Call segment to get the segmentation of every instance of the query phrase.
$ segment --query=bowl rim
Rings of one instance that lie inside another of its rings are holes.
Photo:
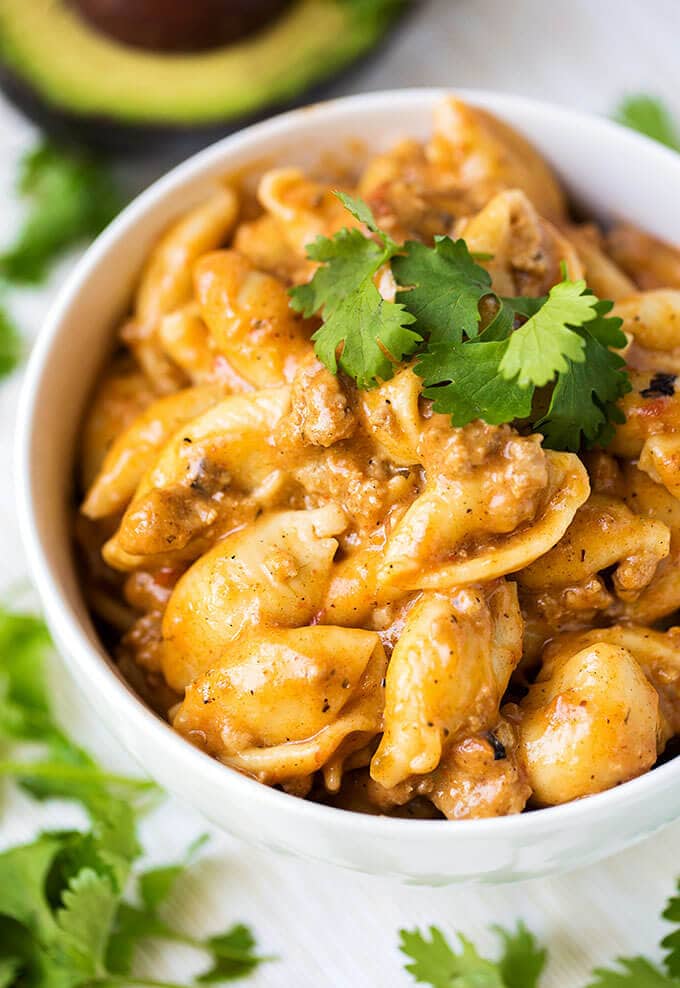
[[[139,738],[150,732],[165,749],[177,772],[187,772],[212,787],[214,792],[260,803],[260,809],[325,827],[327,832],[410,841],[471,838],[530,838],[547,829],[566,828],[612,816],[633,801],[642,801],[667,789],[680,774],[680,759],[674,759],[614,788],[564,804],[501,817],[457,820],[418,820],[365,814],[290,796],[242,774],[196,748],[177,733],[142,701],[89,642],[87,633],[64,594],[38,533],[31,476],[33,425],[40,403],[41,383],[48,373],[53,348],[62,332],[62,324],[85,281],[117,242],[143,223],[147,211],[170,196],[180,187],[223,162],[228,173],[230,152],[241,145],[294,132],[297,123],[323,114],[353,110],[395,110],[395,104],[414,104],[430,108],[449,94],[503,116],[506,110],[519,113],[530,120],[550,115],[567,128],[596,135],[604,130],[621,142],[668,166],[672,160],[680,185],[680,156],[656,142],[607,119],[541,101],[487,90],[453,87],[408,87],[364,93],[324,101],[283,113],[243,129],[194,154],[163,175],[129,203],[83,255],[58,292],[41,329],[28,362],[20,396],[15,437],[16,494],[20,531],[31,575],[36,586],[61,657],[73,671],[80,672],[110,699]],[[137,755],[132,755],[143,770],[145,766]],[[261,158],[261,147],[253,156]]]

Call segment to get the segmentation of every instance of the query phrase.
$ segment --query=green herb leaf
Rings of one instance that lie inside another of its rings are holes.
[[[421,336],[435,343],[445,342],[460,343],[465,335],[471,339],[477,335],[480,318],[479,301],[491,292],[491,278],[487,271],[474,261],[464,240],[453,241],[448,237],[436,237],[434,249],[417,242],[407,242],[404,247],[405,255],[393,258],[392,269],[397,283],[402,286],[414,286],[405,291],[398,292],[396,299],[415,317],[415,328]]]
[[[59,929],[51,939],[52,950],[72,969],[80,973],[85,980],[101,977],[105,974],[104,956],[118,900],[118,896],[112,887],[108,876],[97,874],[93,869],[85,868],[74,877],[62,894],[62,906],[57,910],[56,918]]]
[[[559,372],[547,412],[533,427],[543,433],[546,445],[551,448],[578,451],[582,446],[605,445],[613,435],[613,422],[624,422],[624,416],[616,406],[616,401],[631,389],[630,379],[625,371],[625,361],[588,331],[593,324],[589,324],[584,331],[578,331],[584,342],[584,361],[579,363],[569,362],[566,372]]]
[[[308,284],[297,286],[290,290],[291,307],[308,317],[322,310],[326,318],[330,316],[349,294],[358,290],[366,281],[370,280],[384,261],[385,255],[384,248],[362,234],[359,230],[343,228],[331,239],[320,237],[307,246],[307,256],[321,264]]]
[[[335,374],[341,369],[356,381],[359,387],[366,389],[393,376],[395,363],[415,351],[421,339],[418,334],[406,328],[415,319],[400,305],[383,299],[373,281],[375,274],[398,248],[390,238],[379,231],[369,208],[363,201],[338,193],[340,199],[353,215],[379,236],[380,243],[355,229],[343,229],[332,238],[319,238],[307,248],[307,257],[321,263],[310,283],[290,289],[291,306],[307,316],[321,311],[324,322],[312,337],[317,356]]]
[[[148,783],[109,774],[63,733],[53,719],[45,685],[44,658],[50,643],[44,624],[29,615],[13,614],[0,606],[0,740],[7,746],[17,741],[36,740],[48,754],[38,761],[0,761],[0,774],[12,774],[42,798],[57,794],[80,800],[90,815],[93,825],[88,832],[68,831],[43,834],[34,842],[0,853],[0,988],[16,984],[30,988],[112,988],[131,972],[135,947],[140,940],[153,937],[189,944],[210,954],[213,966],[204,976],[205,981],[232,980],[248,973],[265,958],[256,955],[254,938],[246,926],[235,927],[227,933],[200,941],[172,928],[157,914],[177,878],[206,839],[201,837],[191,845],[183,863],[151,869],[137,877],[141,906],[122,901],[134,860],[139,856],[136,805],[129,793],[144,789]],[[164,988],[182,988],[168,983]]]
[[[144,908],[140,908],[122,901],[118,907],[107,947],[106,964],[109,971],[118,974],[129,974],[132,969],[135,951],[140,942],[148,938],[172,940],[176,939],[175,933],[160,917]]]
[[[45,894],[47,876],[62,843],[58,835],[45,834],[32,843],[12,848],[0,854],[0,916],[9,917],[17,921],[38,937],[47,938],[54,932],[55,922]]]
[[[510,932],[497,925],[494,929],[502,939],[503,953],[499,962],[500,972],[505,988],[538,988],[540,978],[547,960],[547,949],[539,947],[534,936],[526,927],[523,922],[519,922],[515,932]]]
[[[420,336],[406,327],[414,321],[414,317],[404,310],[403,306],[383,299],[372,281],[366,280],[363,285],[345,298],[313,336],[317,356],[334,374],[340,369],[354,379],[360,388],[368,389],[393,376],[395,363],[415,351],[420,341]]]
[[[197,980],[202,983],[214,983],[235,980],[247,976],[262,962],[269,959],[256,954],[256,942],[249,928],[243,924],[237,924],[225,933],[208,939],[203,945],[214,955],[214,962],[211,968],[199,976]]]
[[[138,885],[140,897],[147,910],[156,911],[168,897],[177,879],[187,868],[196,855],[209,839],[208,834],[202,834],[188,848],[182,861],[172,865],[167,865],[148,870],[138,875]]]
[[[109,170],[100,162],[84,154],[66,150],[45,142],[23,158],[18,186],[19,192],[28,200],[29,210],[14,244],[0,255],[0,272],[9,282],[39,282],[46,276],[50,264],[63,250],[96,235],[105,227],[121,208],[121,199]]]
[[[10,988],[15,983],[15,979],[22,965],[21,958],[9,956],[10,957],[0,957],[0,988]]]
[[[585,359],[583,338],[574,329],[595,318],[597,298],[587,291],[585,281],[564,281],[554,286],[550,291],[547,301],[518,329],[511,334],[508,347],[499,366],[500,372],[506,380],[516,379],[520,387],[543,386],[553,379],[557,372],[567,372],[570,360],[575,363],[582,363]]]
[[[634,958],[623,958],[618,960],[619,970],[598,968],[593,973],[596,979],[588,984],[587,988],[680,988],[680,980],[668,976],[646,959],[641,957]]]
[[[385,247],[390,250],[394,250],[398,249],[396,243],[383,231],[379,229],[377,222],[370,208],[366,202],[359,197],[354,197],[338,190],[335,194],[349,212],[361,223],[365,225],[368,229],[379,237]]]
[[[680,152],[680,136],[670,113],[661,100],[645,94],[640,94],[627,97],[616,110],[613,116],[616,121],[675,150]]]
[[[481,338],[473,342],[443,344],[431,344],[415,365],[415,372],[424,379],[423,395],[433,400],[435,412],[450,414],[454,426],[463,426],[479,417],[492,424],[500,424],[529,416],[531,412],[533,389],[521,388],[513,381],[505,381],[497,371],[509,342],[483,342]]]
[[[6,376],[12,372],[20,361],[22,350],[22,342],[21,335],[5,309],[0,306],[0,377]]]
[[[662,915],[664,919],[675,925],[676,929],[665,936],[661,944],[667,951],[664,961],[666,969],[670,975],[680,978],[680,895],[676,894],[670,898]],[[680,881],[677,885],[677,891],[680,892]]]
[[[481,957],[472,943],[460,934],[458,936],[462,949],[459,954],[454,951],[440,930],[434,926],[429,929],[430,940],[418,930],[410,931],[400,930],[400,950],[413,961],[405,966],[417,982],[430,985],[434,988],[505,988],[498,965]]]

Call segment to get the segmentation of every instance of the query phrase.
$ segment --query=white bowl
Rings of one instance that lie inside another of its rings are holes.
[[[279,162],[307,164],[325,151],[347,151],[358,137],[369,151],[381,150],[403,136],[425,138],[431,129],[431,111],[445,91],[427,89],[373,93],[321,104],[288,113],[235,134],[194,157],[160,180],[130,205],[91,247],[61,292],[31,357],[21,403],[18,434],[18,495],[23,538],[53,636],[73,674],[102,719],[150,775],[233,835],[274,849],[370,873],[399,876],[410,881],[434,885],[466,881],[491,883],[519,880],[585,864],[632,844],[680,816],[680,758],[613,790],[573,803],[518,816],[474,821],[420,821],[367,816],[315,804],[277,792],[228,769],[191,746],[145,706],[119,676],[96,635],[81,593],[74,563],[69,516],[75,441],[92,386],[111,346],[114,328],[128,305],[134,280],[151,245],[170,220],[201,199],[220,175]],[[575,200],[599,218],[624,217],[671,241],[680,231],[680,156],[607,121],[514,97],[473,91],[459,93],[465,100],[492,110],[531,139],[558,171]]]

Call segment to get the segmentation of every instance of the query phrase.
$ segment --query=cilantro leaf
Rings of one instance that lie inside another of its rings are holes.
[[[214,960],[213,966],[197,978],[199,983],[213,983],[239,979],[249,974],[263,961],[269,959],[256,954],[256,942],[249,928],[243,924],[236,924],[224,934],[212,937],[205,941],[204,946],[213,954]]]
[[[534,424],[534,428],[543,433],[546,445],[551,448],[578,451],[582,445],[591,446],[597,443],[603,444],[610,438],[611,422],[623,421],[623,416],[615,404],[620,397],[631,389],[630,379],[624,371],[625,361],[587,331],[579,331],[584,343],[584,361],[580,363],[569,361],[566,372],[559,373],[546,414]]]
[[[254,937],[247,927],[240,925],[220,935],[199,941],[173,928],[157,913],[177,878],[206,839],[201,837],[191,845],[183,862],[151,869],[138,876],[140,906],[122,900],[134,861],[139,855],[136,806],[128,794],[147,787],[148,783],[110,775],[62,732],[52,717],[45,685],[43,662],[50,640],[42,621],[29,615],[13,614],[0,606],[0,741],[6,746],[16,741],[35,740],[47,751],[46,757],[38,762],[0,760],[0,774],[11,774],[29,786],[41,798],[56,794],[78,799],[88,811],[93,825],[89,831],[66,831],[43,834],[33,842],[0,853],[0,986],[21,985],[30,988],[104,988],[121,984],[126,975],[135,984],[131,971],[135,947],[140,940],[153,937],[188,944],[209,954],[213,966],[201,977],[205,982],[230,980],[247,974],[266,958],[256,954]],[[115,795],[122,788],[125,798]],[[164,988],[182,988],[167,983]]]
[[[118,212],[122,204],[111,174],[101,162],[80,152],[68,151],[53,144],[43,143],[32,151],[22,160],[18,190],[28,201],[29,209],[23,225],[13,245],[0,255],[0,273],[8,280],[14,282],[39,282],[46,276],[50,264],[64,249],[98,234]]]
[[[135,951],[140,941],[151,938],[172,940],[176,938],[174,932],[160,917],[146,909],[137,907],[126,902],[121,902],[116,912],[111,934],[108,941],[106,956],[106,966],[109,971],[116,974],[129,974],[132,969]]]
[[[463,426],[475,419],[481,418],[492,424],[501,424],[517,418],[526,418],[531,412],[533,389],[521,388],[513,381],[505,381],[498,373],[499,364],[508,346],[507,341],[483,343],[481,339],[465,343],[431,344],[415,365],[415,372],[424,379],[423,396],[433,400],[434,412],[449,413],[454,426]]]
[[[395,362],[414,352],[420,342],[420,336],[406,327],[416,320],[402,305],[383,299],[373,281],[375,274],[399,247],[390,238],[379,231],[369,208],[363,201],[338,193],[338,197],[352,213],[378,235],[381,243],[365,236],[358,230],[342,229],[332,238],[319,238],[307,248],[307,257],[322,264],[308,284],[290,289],[291,306],[307,316],[321,311],[324,323],[313,335],[317,357],[335,374],[341,369],[356,381],[359,387],[366,389],[393,376]]]
[[[429,338],[432,343],[447,342],[460,343],[465,335],[472,339],[477,335],[480,316],[478,307],[480,300],[491,292],[491,278],[487,271],[474,261],[463,239],[455,241],[446,236],[435,238],[434,249],[412,240],[404,245],[404,255],[395,257],[392,263],[392,270],[398,285],[414,287],[398,292],[396,298],[415,317],[415,328],[421,336]]]
[[[405,966],[417,982],[431,985],[434,988],[505,988],[498,965],[481,957],[472,943],[459,933],[458,938],[463,949],[459,954],[454,951],[440,930],[433,926],[429,929],[430,939],[418,930],[411,931],[401,930],[400,950],[413,960]]]
[[[383,231],[378,226],[374,216],[370,208],[366,202],[359,197],[354,197],[346,193],[337,190],[335,194],[345,207],[358,221],[366,226],[370,231],[378,236],[382,242],[384,247],[391,251],[398,249],[396,243]]]
[[[680,980],[668,976],[643,957],[618,959],[619,970],[599,968],[593,972],[596,980],[590,982],[587,988],[680,988]]]
[[[680,895],[676,894],[670,898],[662,915],[664,919],[676,925],[676,929],[665,936],[661,944],[667,951],[664,961],[665,966],[668,973],[680,979]],[[680,893],[680,882],[676,887]]]
[[[415,319],[401,305],[384,300],[371,280],[366,280],[362,286],[342,301],[313,336],[317,356],[334,373],[341,369],[356,381],[359,388],[368,389],[393,376],[395,362],[414,352],[420,341],[418,334],[406,328]]]
[[[547,950],[538,946],[535,937],[526,927],[524,923],[520,921],[515,932],[510,932],[498,926],[493,927],[501,938],[503,945],[503,953],[499,962],[500,972],[505,988],[538,988],[540,977],[547,960]]]
[[[597,297],[587,292],[585,281],[576,282],[564,281],[552,287],[547,300],[521,327],[511,334],[508,347],[499,366],[500,372],[507,381],[516,378],[520,386],[525,387],[529,385],[542,386],[552,380],[556,372],[568,371],[568,360],[581,364],[585,358],[583,337],[570,327],[578,327],[596,317]]]
[[[106,875],[97,874],[93,869],[84,868],[74,877],[62,894],[62,905],[55,914],[58,928],[51,940],[52,950],[67,962],[70,968],[82,974],[83,979],[101,978],[105,973],[104,954],[117,904],[118,897]]]
[[[291,306],[307,318],[322,309],[327,317],[342,303],[346,296],[373,276],[383,262],[385,255],[384,249],[374,241],[364,236],[359,230],[343,228],[331,239],[320,237],[307,246],[307,257],[325,266],[318,268],[310,282],[290,289]]]
[[[11,740],[40,740],[51,739],[60,733],[50,714],[43,672],[44,659],[51,645],[49,635],[43,622],[32,615],[13,613],[0,606],[0,739]]]
[[[22,348],[22,340],[18,330],[5,309],[0,307],[0,377],[4,377],[13,371],[21,358]]]
[[[155,911],[168,897],[177,879],[186,869],[197,853],[206,843],[209,839],[208,834],[202,834],[188,847],[182,861],[172,865],[166,865],[145,871],[138,876],[138,884],[140,896],[147,910]]]
[[[58,835],[45,834],[31,844],[11,848],[0,855],[0,916],[9,917],[20,923],[39,938],[49,936],[54,930],[54,919],[45,894],[47,876],[61,845]]]
[[[0,988],[10,988],[14,983],[22,963],[21,958],[9,956],[7,957],[0,957]]]
[[[668,110],[659,99],[644,94],[630,96],[623,100],[614,113],[614,119],[618,122],[675,150],[680,152],[680,138],[674,122]]]
[[[127,902],[121,902],[117,911],[107,954],[107,964],[111,971],[125,974],[130,972],[135,949],[140,940],[151,938],[186,941],[186,937],[174,930],[158,915],[158,911],[169,895],[176,881],[185,870],[193,857],[209,838],[204,834],[192,842],[181,862],[147,870],[137,875],[137,885],[141,906],[134,906]]]

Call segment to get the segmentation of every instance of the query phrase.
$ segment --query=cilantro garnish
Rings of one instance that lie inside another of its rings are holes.
[[[355,380],[360,388],[369,388],[393,375],[393,363],[414,352],[420,341],[419,334],[406,327],[416,321],[403,305],[383,299],[374,283],[374,277],[380,268],[391,259],[399,248],[393,240],[379,230],[367,204],[340,192],[339,197],[348,210],[374,234],[375,239],[366,237],[357,229],[342,229],[332,239],[320,237],[306,248],[308,257],[325,265],[319,268],[309,284],[293,288],[290,293],[292,307],[308,317],[318,311],[323,313],[324,323],[313,337],[316,352],[322,362],[336,374],[339,368]]]
[[[193,983],[219,983],[246,976],[266,959],[258,953],[252,931],[238,923],[224,932],[198,940],[172,925],[162,915],[166,902],[205,839],[196,840],[182,862],[139,872],[135,864],[141,853],[137,835],[139,794],[155,788],[150,782],[109,774],[61,730],[51,714],[45,682],[44,657],[51,644],[43,623],[33,616],[13,613],[0,606],[0,765],[0,775],[12,775],[38,799],[57,795],[80,801],[92,821],[88,830],[44,833],[31,843],[10,848],[0,854],[0,988],[108,988],[137,985],[177,988],[184,986],[137,977],[134,972],[136,947],[150,938],[189,945],[206,955],[205,970]],[[42,754],[30,760],[21,757],[23,742],[36,743]]]
[[[530,415],[532,403],[532,391],[520,387],[515,381],[506,381],[498,372],[500,362],[507,351],[507,341],[485,342],[480,340],[473,343],[433,344],[418,360],[414,369],[424,382],[423,396],[433,400],[435,412],[450,414],[453,426],[462,426],[475,419],[480,418],[491,424],[501,424],[517,419],[524,419]]]
[[[13,245],[0,254],[0,274],[11,283],[39,282],[44,278],[52,261],[65,249],[98,234],[111,220],[122,207],[120,195],[108,168],[101,162],[83,153],[64,149],[48,143],[43,143],[28,153],[22,160],[17,188],[29,207],[24,223]]]
[[[671,115],[660,99],[644,94],[626,97],[614,113],[614,119],[618,122],[663,144],[676,151],[680,151],[680,136]]]
[[[461,343],[464,334],[473,339],[477,334],[480,320],[479,301],[491,292],[491,279],[487,271],[474,261],[464,240],[453,241],[448,237],[437,237],[433,248],[417,242],[407,242],[404,246],[404,255],[393,258],[392,269],[397,283],[402,286],[413,286],[410,290],[398,292],[396,297],[415,318],[417,330],[433,344],[441,342]]]
[[[570,281],[566,276],[543,298],[499,298],[493,290],[490,276],[469,251],[465,241],[438,236],[432,246],[410,240],[400,247],[380,229],[364,201],[338,194],[350,213],[368,230],[342,229],[331,238],[319,238],[307,248],[308,257],[320,264],[309,284],[291,289],[291,305],[306,316],[320,314],[324,323],[313,336],[317,356],[334,374],[343,371],[364,390],[392,377],[397,361],[413,355],[415,372],[423,379],[423,395],[434,402],[434,411],[449,414],[456,427],[479,418],[494,425],[520,420],[543,433],[546,447],[576,451],[583,445],[606,444],[613,436],[613,423],[623,421],[616,401],[631,388],[623,359],[611,349],[625,346],[620,320],[606,317],[613,303],[598,300],[583,281]],[[398,287],[394,303],[381,298],[374,281],[377,271],[388,264]],[[497,311],[483,328],[480,304],[485,299]],[[548,386],[553,390],[539,402],[534,413],[535,391]]]
[[[565,280],[552,287],[544,304],[520,327],[509,335],[507,348],[499,365],[500,372],[506,380],[516,379],[519,387],[542,386],[553,380],[556,373],[568,371],[569,361],[580,364],[584,359],[584,340],[573,327],[582,326],[595,317],[596,296],[587,293],[585,281],[572,282]]]

